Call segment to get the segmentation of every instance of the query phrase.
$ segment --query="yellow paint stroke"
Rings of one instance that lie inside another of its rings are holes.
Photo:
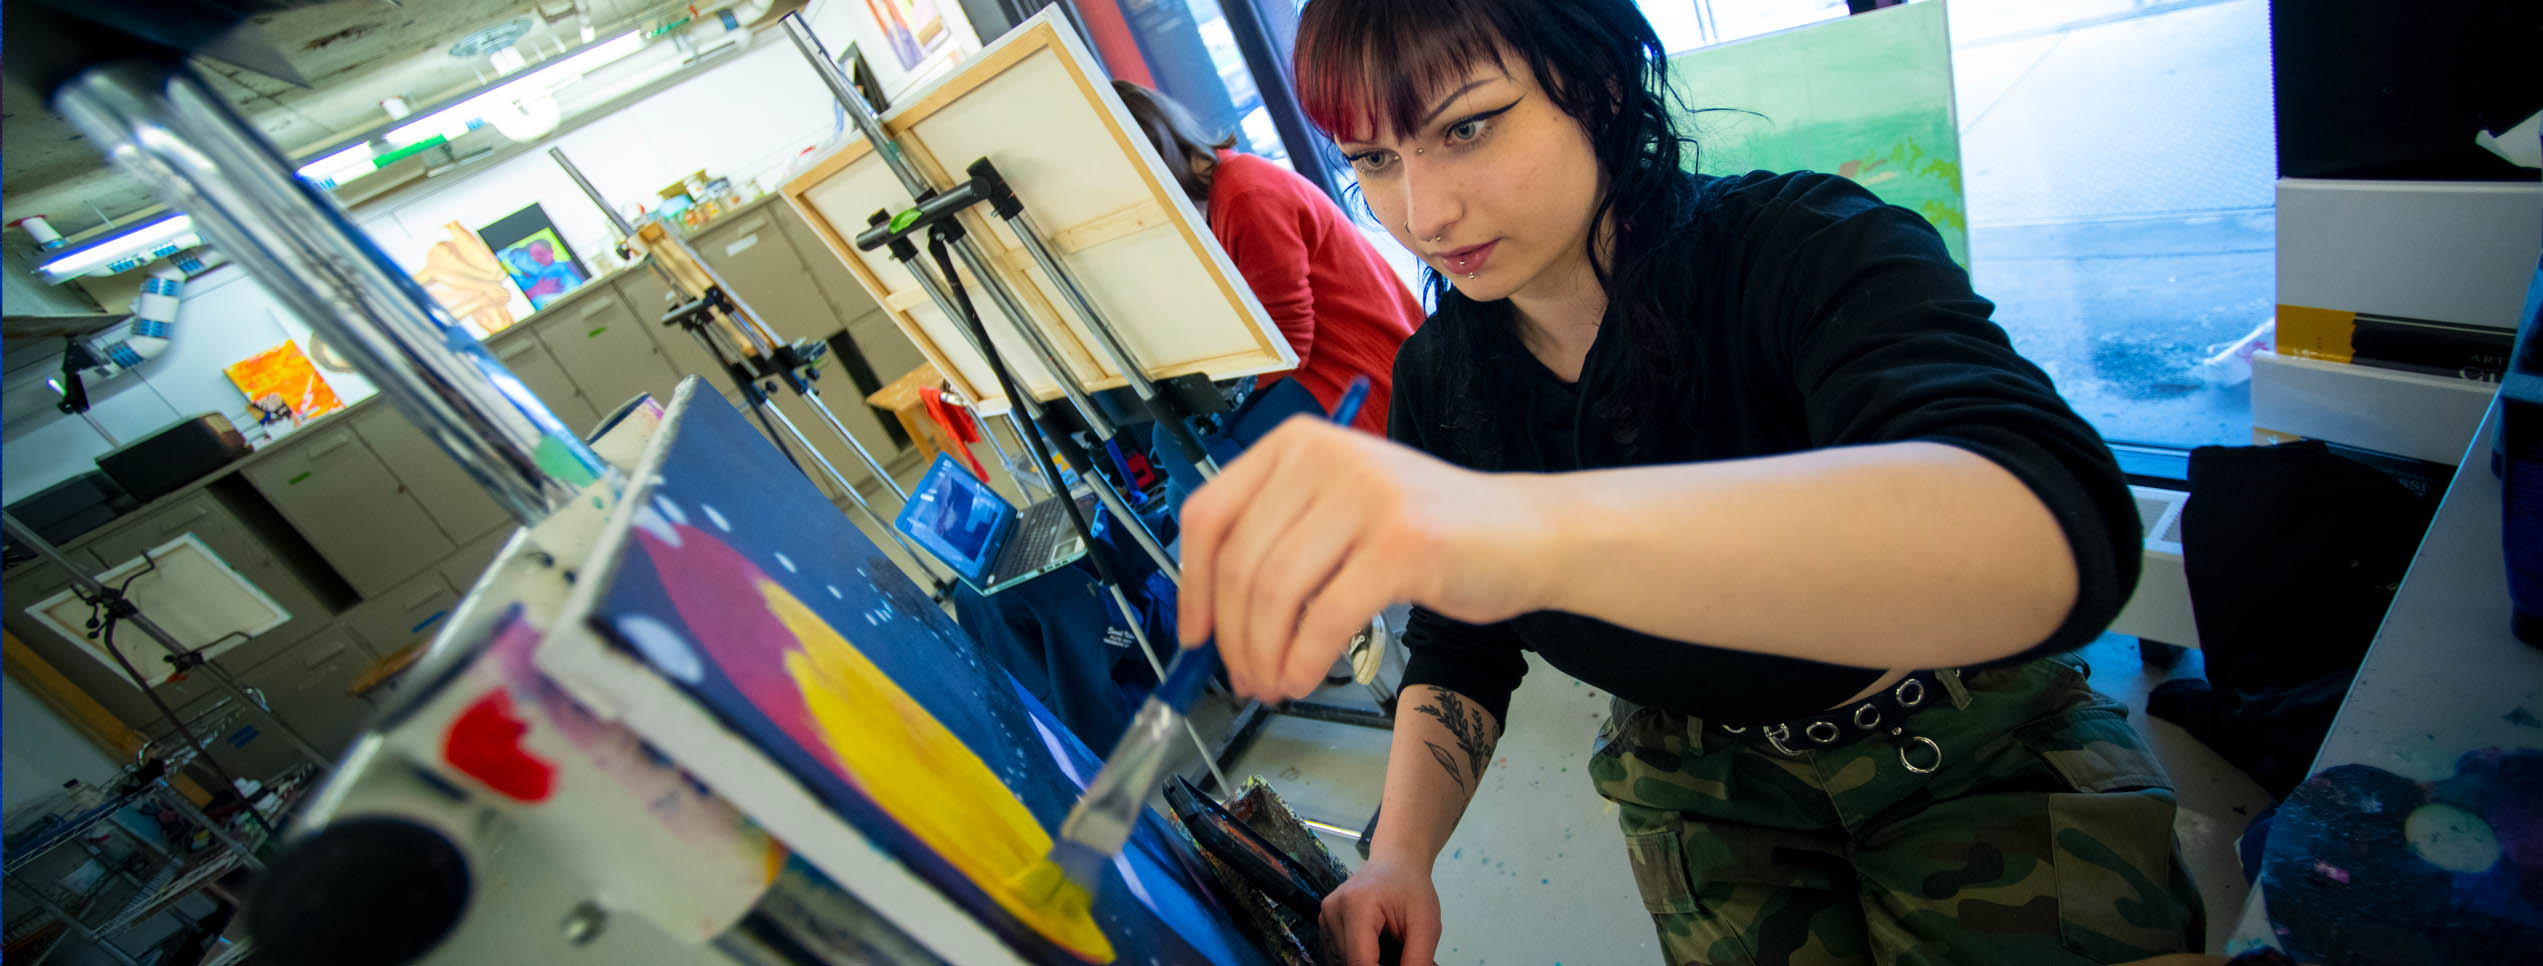
[[[1025,871],[1043,862],[1052,842],[1033,816],[979,757],[822,619],[776,583],[762,579],[758,586],[770,610],[796,638],[802,650],[786,653],[785,664],[834,755],[871,799],[1022,923],[1086,961],[1112,963],[1115,951],[1083,904],[1071,909],[1031,897],[1015,885]]]

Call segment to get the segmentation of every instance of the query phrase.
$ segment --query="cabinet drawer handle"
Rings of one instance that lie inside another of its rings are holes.
[[[419,635],[425,630],[431,627],[449,615],[450,609],[444,608],[435,611],[411,626],[408,631],[408,635]]]
[[[194,522],[203,519],[211,513],[208,507],[197,506],[193,511],[180,518],[163,522],[159,528],[159,533],[163,536],[177,533],[189,528]]]

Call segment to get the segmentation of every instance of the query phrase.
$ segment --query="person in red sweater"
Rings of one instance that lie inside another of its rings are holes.
[[[1200,208],[1214,235],[1296,353],[1299,367],[1291,373],[1330,413],[1355,377],[1367,377],[1371,389],[1353,424],[1374,434],[1385,435],[1395,354],[1424,318],[1420,305],[1348,217],[1313,184],[1280,163],[1233,150],[1234,137],[1209,138],[1186,109],[1160,93],[1131,82],[1114,81],[1115,90],[1196,207]]]

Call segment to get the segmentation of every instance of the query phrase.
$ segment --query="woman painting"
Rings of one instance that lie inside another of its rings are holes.
[[[1437,309],[1397,355],[1389,441],[1294,419],[1231,464],[1185,506],[1181,634],[1189,645],[1214,636],[1240,693],[1284,699],[1312,689],[1349,635],[1390,602],[1412,602],[1408,663],[1371,858],[1324,906],[1326,931],[1354,964],[1375,962],[1382,935],[1401,940],[1405,962],[1427,962],[1440,938],[1433,863],[1481,780],[1531,649],[1555,669],[1613,693],[1617,704],[1586,770],[1619,810],[1627,857],[1670,963],[2049,963],[2115,962],[2197,948],[2202,907],[2175,854],[2172,787],[2114,702],[2092,691],[2071,651],[2097,637],[2133,589],[2139,562],[2137,513],[2108,447],[2010,343],[1930,225],[1844,179],[1806,172],[1699,177],[1662,97],[1663,49],[1628,0],[1311,0],[1302,12],[1294,63],[1303,105],[1351,162],[1370,211],[1429,267]]]

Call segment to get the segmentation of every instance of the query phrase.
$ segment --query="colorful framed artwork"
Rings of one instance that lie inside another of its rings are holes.
[[[503,270],[530,303],[534,311],[590,280],[591,275],[545,214],[541,205],[534,203],[479,230],[478,235],[494,253]]]

